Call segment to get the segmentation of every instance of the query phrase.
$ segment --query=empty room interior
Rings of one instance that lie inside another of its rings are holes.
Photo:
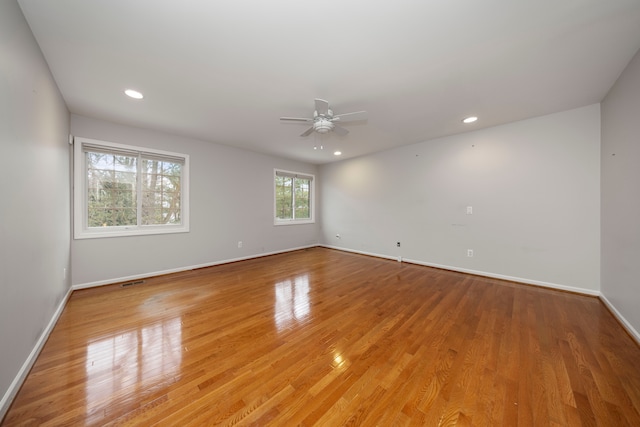
[[[637,0],[513,1],[256,1],[175,2],[163,1],[0,0],[0,142],[4,161],[0,192],[0,425],[341,425],[640,426],[640,4]]]

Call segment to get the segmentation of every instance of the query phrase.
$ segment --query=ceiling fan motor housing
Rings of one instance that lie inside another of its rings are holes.
[[[318,117],[314,122],[313,127],[316,132],[321,133],[326,133],[330,131],[334,128],[334,124],[329,120],[325,118],[321,117]]]
[[[314,111],[314,120],[313,127],[314,131],[322,134],[327,133],[334,129],[335,126],[332,121],[333,117],[333,112],[328,108],[326,114],[318,114],[318,110]]]

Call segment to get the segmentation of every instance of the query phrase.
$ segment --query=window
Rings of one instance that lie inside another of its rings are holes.
[[[75,239],[132,235],[188,232],[188,177],[189,157],[186,155],[81,138],[75,138],[74,157],[74,235]]]
[[[307,223],[314,223],[314,205],[313,200],[314,194],[314,177],[310,175],[279,170],[275,170],[275,225]]]

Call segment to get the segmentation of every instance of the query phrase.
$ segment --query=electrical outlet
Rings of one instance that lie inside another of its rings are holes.
[[[397,245],[398,248],[399,246],[400,248],[401,244],[398,240]]]
[[[473,214],[473,210],[472,206],[467,206],[466,209],[466,213],[467,215],[471,215]]]
[[[472,257],[474,256],[474,252],[473,249],[468,249],[467,252],[467,257]]]
[[[67,275],[66,268],[67,267],[63,268],[63,280],[66,280]]]
[[[240,248],[244,247],[243,246],[243,242],[242,241],[238,241],[237,247]]]

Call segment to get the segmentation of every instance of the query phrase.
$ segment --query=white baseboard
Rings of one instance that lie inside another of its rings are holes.
[[[530,285],[538,286],[552,289],[566,291],[592,296],[599,296],[601,292],[583,288],[574,287],[547,282],[534,280],[518,277],[503,275],[481,271],[449,266],[407,259],[402,261],[410,263],[448,270],[475,275],[520,283]]]
[[[341,247],[330,245],[322,244],[316,245],[318,246],[338,250],[344,252],[354,253],[364,255],[380,258],[392,260],[398,260],[398,258],[396,257],[385,255],[369,252],[357,250]]]
[[[338,250],[346,252],[356,253],[375,257],[394,260],[452,271],[492,278],[533,285],[558,290],[567,291],[592,296],[601,296],[599,291],[562,285],[553,283],[540,281],[517,277],[498,274],[475,270],[468,269],[457,267],[426,262],[422,261],[367,252],[355,250],[329,245],[317,245],[324,247]]]
[[[602,292],[599,296],[599,298],[608,308],[619,321],[631,336],[635,340],[638,345],[640,345],[640,334],[625,318],[606,297]]]
[[[246,260],[283,253],[310,248],[318,246],[317,244],[310,245],[263,253],[255,254],[247,256],[223,260],[207,263],[197,265],[187,266],[177,268],[134,275],[114,278],[80,284],[73,285],[71,290],[77,290],[96,287],[115,283],[126,282],[139,279],[158,276],[203,268]]]
[[[69,299],[73,290],[70,287],[67,292],[58,305],[51,319],[41,334],[35,345],[19,371],[0,401],[0,423],[8,411],[13,400],[17,394],[45,344],[49,336],[53,330]]]

